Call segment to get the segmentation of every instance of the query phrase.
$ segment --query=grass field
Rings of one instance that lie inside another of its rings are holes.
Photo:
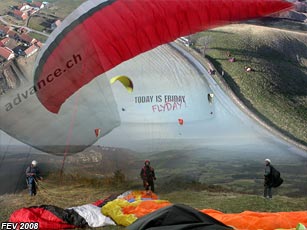
[[[265,159],[267,153],[259,154],[250,153],[247,149],[245,156],[230,150],[226,153],[208,149],[190,149],[192,150],[172,151],[158,153],[149,157],[155,166],[161,182],[159,190],[169,192],[178,189],[176,187],[187,188],[191,185],[207,189],[213,188],[216,191],[233,191],[247,194],[262,195],[263,191],[263,166],[262,159]],[[299,156],[284,154],[277,152],[269,156],[274,162],[274,166],[281,171],[284,182],[282,186],[274,191],[275,194],[294,197],[304,197],[307,189],[307,164],[306,159]]]
[[[7,14],[7,13],[11,6],[16,6],[22,3],[23,2],[25,1],[22,0],[5,0],[0,1],[0,15],[2,15]]]
[[[30,197],[25,190],[18,194],[0,196],[0,202],[1,206],[0,213],[0,222],[7,221],[13,211],[20,208],[45,204],[50,204],[65,208],[91,203],[99,199],[105,198],[112,194],[118,194],[131,189],[135,189],[137,186],[141,187],[133,182],[128,183],[126,182],[114,183],[109,180],[88,179],[69,175],[64,176],[61,180],[53,175],[46,178],[39,184],[40,188],[37,197]],[[232,192],[221,192],[214,190],[209,191],[205,189],[199,189],[199,187],[190,186],[190,188],[184,190],[180,188],[170,192],[162,192],[158,193],[160,199],[166,199],[173,203],[182,203],[198,209],[215,209],[227,213],[238,213],[246,210],[271,212],[305,210],[307,202],[307,198],[291,198],[283,196],[276,196],[271,200],[264,200],[261,196],[241,194]],[[116,227],[107,227],[99,229],[125,229],[117,225]]]
[[[268,18],[264,18],[260,20],[253,20],[246,22],[254,25],[259,25],[274,28],[284,29],[287,30],[300,32],[305,31],[307,30],[307,23],[303,23],[295,21],[279,19]]]
[[[47,14],[53,15],[63,20],[67,15],[68,15],[80,5],[84,2],[86,1],[84,0],[68,0],[70,1],[64,0],[57,0],[52,2],[54,2],[47,10],[47,8],[42,10],[42,12],[49,13]]]
[[[23,150],[16,147],[13,152],[0,156],[6,163],[2,165],[2,171],[6,172],[14,167],[14,174],[10,173],[13,180],[16,176],[23,179],[26,163],[30,159],[36,159],[40,164],[40,168],[43,173],[44,179],[39,185],[39,191],[37,197],[30,197],[24,183],[19,184],[22,190],[15,190],[16,194],[8,194],[0,196],[0,221],[6,221],[14,210],[24,207],[47,204],[54,205],[65,208],[91,203],[107,197],[112,194],[118,194],[130,190],[139,190],[143,188],[139,175],[144,158],[149,158],[155,168],[157,179],[155,185],[157,193],[161,199],[166,199],[173,203],[183,203],[199,209],[215,209],[228,213],[238,213],[245,210],[274,212],[284,211],[307,210],[306,188],[307,190],[307,160],[299,156],[279,153],[271,156],[274,161],[274,166],[280,170],[284,183],[277,189],[273,189],[273,199],[269,201],[262,198],[263,188],[263,160],[266,153],[255,155],[248,152],[244,155],[229,151],[227,154],[207,149],[190,149],[144,154],[136,153],[123,149],[103,150],[99,147],[94,146],[83,152],[66,158],[64,176],[60,177],[59,170],[62,164],[63,157],[48,155],[32,155],[22,154]],[[8,186],[7,178],[3,172],[0,179],[3,186]],[[120,227],[110,227],[102,229],[124,229]],[[13,184],[14,189],[18,185]]]
[[[86,1],[84,0],[50,0],[52,1],[47,1],[51,4],[47,7],[43,8],[40,12],[40,13],[49,15],[52,18],[58,18],[62,20],[74,10],[81,4]],[[42,31],[50,28],[50,23],[46,18],[41,15],[39,17],[37,14],[30,18],[29,22],[28,27],[33,29],[35,30]],[[24,2],[25,1],[19,0],[8,0],[6,1],[0,1],[0,15],[6,15],[7,13],[11,8],[11,6],[17,6]],[[23,21],[15,20],[10,16],[6,16],[6,20],[11,23],[16,24],[22,26],[26,23]],[[44,1],[40,0],[40,3]]]
[[[29,35],[30,36],[34,38],[35,38],[43,43],[49,38],[45,36],[34,32],[30,32]]]
[[[307,34],[294,31],[277,29],[273,28],[251,25],[241,24],[228,26],[197,34],[192,36],[192,39],[195,43],[194,49],[201,50],[206,44],[206,57],[210,60],[220,73],[224,70],[224,78],[227,83],[239,98],[254,112],[269,124],[279,129],[288,136],[304,144],[307,143],[307,57]],[[244,67],[250,67],[254,70],[251,72],[246,72]],[[235,58],[235,62],[228,61],[231,57]]]
[[[45,29],[46,31],[45,19],[41,17],[32,16],[29,20],[28,27],[34,30],[41,31],[42,33]],[[49,27],[50,29],[50,26]]]
[[[57,16],[63,19],[64,18],[75,9],[82,3],[86,1],[84,0],[48,0],[48,2],[52,4],[51,5],[49,9],[44,9],[42,10],[56,15]],[[0,15],[2,15],[7,14],[7,13],[11,6],[17,6],[20,4],[26,2],[23,0],[3,0],[1,1],[0,2]],[[42,2],[45,0],[40,0],[38,1]]]

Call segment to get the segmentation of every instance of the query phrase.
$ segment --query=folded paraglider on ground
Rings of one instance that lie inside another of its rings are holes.
[[[304,229],[303,227],[307,225],[307,211],[285,212],[278,212],[274,213],[266,212],[255,212],[247,211],[240,213],[223,213],[217,210],[208,209],[198,210],[182,204],[173,204],[167,200],[162,200],[154,193],[149,194],[145,191],[128,191],[118,195],[113,194],[104,199],[98,200],[91,204],[87,204],[64,209],[51,205],[44,205],[19,209],[13,212],[10,217],[9,221],[15,223],[28,222],[39,223],[39,230],[48,229],[82,228],[89,227],[99,227],[111,225],[116,225],[127,226],[131,230],[137,229],[138,230],[149,228],[159,230],[166,229],[191,229],[198,227],[197,229],[239,229],[251,230],[262,229],[266,230],[281,229]]]

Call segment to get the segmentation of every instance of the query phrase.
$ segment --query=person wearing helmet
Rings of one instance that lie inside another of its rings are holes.
[[[31,196],[35,196],[37,192],[37,179],[42,180],[42,177],[40,175],[39,168],[38,170],[37,163],[38,165],[37,161],[33,160],[31,163],[31,165],[27,167],[26,172],[26,179],[29,190],[30,197]]]
[[[150,166],[150,162],[149,160],[145,160],[144,165],[141,170],[140,175],[143,181],[144,189],[145,187],[146,192],[149,192],[149,187],[151,191],[154,192],[154,180],[156,180],[154,169],[154,168]]]
[[[265,163],[264,178],[264,198],[268,198],[271,199],[272,197],[272,182],[273,184],[272,171],[271,160],[269,159],[265,159]]]

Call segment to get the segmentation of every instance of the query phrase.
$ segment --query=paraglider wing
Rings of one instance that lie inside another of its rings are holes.
[[[95,133],[96,137],[99,137],[100,135],[101,130],[98,128],[96,130],[95,128]]]
[[[158,0],[152,1],[128,0],[94,0],[85,2],[67,18],[63,22],[50,36],[37,60],[34,81],[35,90],[39,100],[51,112],[58,113],[62,104],[75,92],[94,78],[107,71],[124,61],[130,59],[139,54],[176,39],[176,38],[234,21],[244,20],[259,17],[290,8],[293,4],[280,0],[226,0],[217,1],[207,0]]]
[[[179,118],[178,121],[179,124],[182,125],[183,125],[184,122],[182,118]]]
[[[117,81],[121,82],[123,86],[127,89],[127,91],[131,93],[132,91],[133,93],[133,83],[130,78],[129,78],[126,76],[117,76],[115,77],[114,77],[110,79],[110,83],[113,84]]]

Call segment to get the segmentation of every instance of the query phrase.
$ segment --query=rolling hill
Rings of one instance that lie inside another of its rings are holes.
[[[250,110],[256,114],[269,125],[274,127],[287,136],[305,145],[307,144],[307,49],[307,34],[302,32],[263,26],[248,24],[235,24],[193,35],[191,40],[195,43],[193,47],[201,53],[205,49],[206,57],[217,69],[219,73],[224,73],[223,78],[232,90],[243,102]],[[245,71],[249,66],[253,70],[249,72]],[[232,63],[229,59],[234,58]]]

